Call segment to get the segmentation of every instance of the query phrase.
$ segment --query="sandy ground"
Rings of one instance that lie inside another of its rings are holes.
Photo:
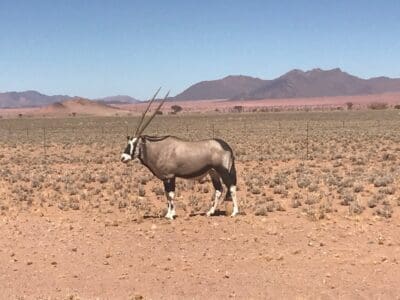
[[[338,217],[314,222],[294,213],[280,212],[271,217],[241,216],[234,218],[219,216],[208,218],[204,216],[182,217],[172,222],[162,219],[145,219],[142,223],[124,222],[113,222],[109,224],[97,221],[96,216],[84,216],[79,212],[56,213],[52,214],[21,214],[15,217],[1,216],[0,263],[2,270],[0,274],[1,298],[38,299],[48,298],[55,299],[130,299],[219,299],[224,298],[255,299],[297,298],[340,299],[399,299],[400,257],[400,223],[398,219],[387,221],[379,219],[351,219]]]
[[[72,119],[60,120],[60,124],[47,120],[47,126],[58,125],[64,130],[48,132],[47,147],[43,150],[41,120],[36,120],[38,129],[30,128],[29,135],[24,131],[30,119],[4,120],[0,138],[0,299],[342,299],[400,299],[400,190],[398,111],[341,112],[310,114],[235,114],[218,117],[217,128],[227,127],[229,131],[219,131],[234,147],[237,160],[239,204],[243,214],[233,218],[221,215],[208,218],[200,213],[208,210],[212,195],[210,182],[177,181],[176,201],[178,218],[172,222],[158,217],[167,206],[159,180],[153,178],[148,170],[136,163],[124,165],[119,161],[120,154],[126,145],[124,133],[107,135],[88,127],[116,126],[124,131],[124,119],[115,119],[116,125],[108,119],[89,119],[80,131],[74,129],[80,118],[68,126]],[[205,121],[217,122],[213,117],[178,117],[158,118],[160,128],[167,128],[173,133],[182,130],[180,124],[189,124],[195,138],[200,138]],[[313,123],[310,132],[310,159],[305,161],[306,145],[301,122],[306,115],[323,121]],[[329,126],[342,126],[341,118],[346,121],[346,127],[332,130]],[[10,130],[10,124],[23,130]],[[303,204],[299,207],[294,200]]]

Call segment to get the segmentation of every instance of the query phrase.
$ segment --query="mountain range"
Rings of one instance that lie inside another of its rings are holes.
[[[268,99],[293,98],[344,96],[375,94],[400,91],[400,79],[394,79],[386,77],[379,77],[368,79],[364,79],[351,75],[337,68],[330,70],[315,69],[308,71],[304,71],[295,69],[273,80],[264,80],[252,77],[239,75],[237,76],[228,76],[222,79],[200,82],[193,85],[173,98],[176,100],[226,99],[233,100],[247,100]]]
[[[30,91],[18,92],[10,92],[0,93],[0,108],[10,108],[33,107],[39,107],[49,105],[53,103],[60,102],[73,98],[65,95],[60,95],[48,96],[40,93],[36,91],[28,90]]]
[[[42,107],[54,104],[58,105],[58,104],[68,100],[73,100],[81,97],[73,97],[66,95],[57,95],[49,96],[36,91],[30,90],[29,91],[17,92],[8,92],[0,93],[0,108],[15,108],[38,107]],[[113,96],[97,99],[93,99],[94,102],[98,102],[106,104],[128,104],[137,103],[141,101],[132,97],[123,95],[119,95],[117,96]]]
[[[174,97],[168,99],[174,101],[215,99],[238,100],[278,99],[291,98],[324,97],[378,94],[389,92],[400,92],[400,78],[377,77],[368,79],[363,79],[347,73],[338,68],[329,70],[315,69],[308,71],[304,71],[296,69],[289,72],[275,79],[269,80],[240,75],[232,75],[221,79],[208,81],[202,81],[193,85]],[[74,99],[75,97],[64,95],[47,96],[36,91],[26,91],[24,92],[8,92],[0,93],[0,108],[41,107],[56,103]],[[119,95],[92,100],[108,104],[128,104],[141,102],[133,97],[123,95]]]

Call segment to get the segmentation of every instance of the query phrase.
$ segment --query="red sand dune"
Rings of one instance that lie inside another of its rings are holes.
[[[176,101],[166,102],[161,110],[165,113],[172,111],[170,106],[177,105],[182,107],[185,112],[212,112],[217,110],[223,112],[227,112],[231,110],[236,106],[242,106],[247,110],[266,107],[268,108],[277,107],[285,109],[292,109],[308,107],[311,108],[326,108],[345,107],[346,103],[350,102],[354,104],[354,108],[366,108],[369,104],[377,102],[393,105],[400,104],[400,93],[385,93],[380,94],[353,96],[320,97],[310,98],[269,99],[255,100],[228,101],[224,99],[204,100]],[[147,107],[147,103],[129,104],[108,105],[84,99],[73,99],[40,108],[4,109],[0,109],[0,116],[15,118],[19,115],[36,117],[40,116],[51,117],[61,117],[70,115],[75,112],[77,115],[110,116],[123,115],[140,113]]]
[[[79,115],[106,116],[125,115],[129,113],[129,111],[102,103],[80,98],[81,99],[76,99],[68,100],[61,102],[54,103],[45,107],[37,108],[8,109],[0,109],[0,115],[6,117],[15,117],[21,114],[24,116],[30,116],[35,117],[39,116],[52,117],[62,117],[69,116],[73,114]]]

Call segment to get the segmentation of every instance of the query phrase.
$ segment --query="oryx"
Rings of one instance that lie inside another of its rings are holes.
[[[121,156],[121,161],[125,163],[137,158],[144,165],[158,178],[163,181],[165,193],[168,201],[168,211],[165,217],[171,219],[176,215],[174,203],[175,187],[175,181],[176,177],[189,179],[199,177],[203,175],[209,174],[215,190],[213,197],[213,205],[207,213],[207,217],[213,215],[219,203],[219,200],[223,190],[221,180],[227,188],[226,199],[232,198],[233,204],[233,211],[231,216],[236,216],[239,212],[236,194],[236,174],[233,151],[229,145],[224,141],[220,139],[209,139],[197,141],[186,141],[174,136],[162,136],[158,137],[142,135],[143,132],[160,109],[167,97],[168,93],[155,110],[147,121],[143,123],[146,114],[160,89],[159,89],[151,100],[142,115],[137,126],[136,131],[133,137],[128,137],[128,143],[124,151]]]

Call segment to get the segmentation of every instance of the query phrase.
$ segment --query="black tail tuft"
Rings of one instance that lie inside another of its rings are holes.
[[[237,182],[237,178],[235,164],[233,154],[232,156],[232,164],[231,168],[229,172],[230,184],[236,186]],[[225,201],[232,201],[232,199],[230,189],[231,188],[227,187],[227,192],[225,197]]]
[[[214,140],[218,142],[224,150],[229,152],[231,155],[232,160],[232,164],[230,170],[218,170],[221,172],[219,172],[222,177],[223,181],[227,188],[227,192],[225,198],[225,200],[232,200],[230,189],[232,185],[236,186],[237,182],[237,177],[235,165],[235,160],[232,148],[224,141],[221,139],[215,138]]]

